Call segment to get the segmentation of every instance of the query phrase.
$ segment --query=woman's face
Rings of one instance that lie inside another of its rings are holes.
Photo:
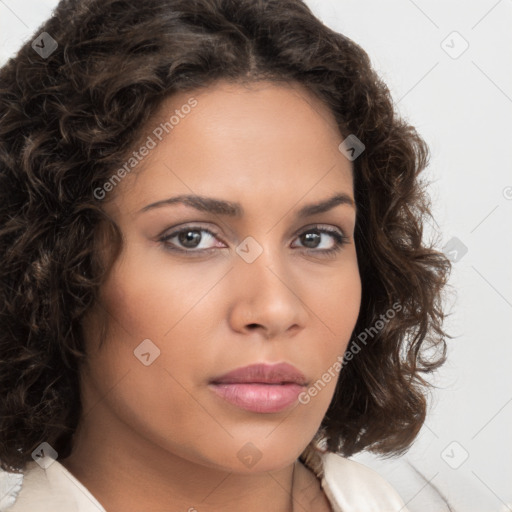
[[[98,323],[93,313],[83,326],[90,360],[83,377],[84,422],[102,426],[102,443],[129,442],[132,450],[173,457],[233,472],[270,471],[294,462],[317,431],[332,398],[337,379],[332,376],[338,357],[344,354],[359,313],[361,286],[353,237],[356,217],[351,164],[338,149],[342,137],[328,108],[298,85],[279,85],[264,81],[245,86],[221,82],[208,88],[172,96],[149,123],[142,143],[147,150],[136,148],[139,164],[114,187],[104,206],[124,234],[124,248],[101,292],[102,307],[108,312],[109,330],[105,344],[99,349]],[[247,365],[287,363],[302,373],[306,381],[290,384],[294,376],[284,372],[242,374],[241,379],[219,379],[227,373]],[[299,401],[297,397],[320,379],[317,395]],[[204,198],[186,203],[169,200],[185,195]],[[321,378],[331,369],[331,378]],[[335,195],[343,199],[328,202]]]

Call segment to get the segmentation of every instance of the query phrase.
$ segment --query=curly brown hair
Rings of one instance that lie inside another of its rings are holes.
[[[85,356],[81,321],[98,299],[100,287],[123,246],[120,229],[104,212],[93,192],[108,180],[133,149],[148,120],[169,94],[206,87],[221,79],[235,82],[269,80],[300,83],[331,108],[343,137],[354,134],[367,148],[353,163],[354,189],[358,213],[355,240],[362,283],[362,304],[353,335],[361,334],[398,303],[402,306],[368,342],[366,347],[342,369],[334,396],[320,428],[328,449],[349,456],[366,448],[380,454],[403,454],[417,435],[425,419],[429,385],[424,375],[440,367],[446,356],[442,293],[451,269],[449,259],[424,241],[423,224],[432,214],[425,182],[418,177],[429,161],[428,147],[417,131],[396,114],[389,90],[372,68],[368,55],[355,42],[323,25],[300,0],[63,0],[34,36],[46,32],[59,44],[51,55],[37,55],[29,41],[0,69],[0,467],[20,472],[40,442],[47,441],[65,458],[71,451],[71,438],[80,417],[79,371]],[[112,252],[102,259],[98,249],[99,233],[108,237]],[[354,336],[347,351],[357,342]]]

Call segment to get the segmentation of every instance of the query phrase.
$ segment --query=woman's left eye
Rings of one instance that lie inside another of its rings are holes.
[[[197,226],[188,226],[175,231],[160,238],[159,241],[163,243],[167,250],[184,253],[192,253],[199,254],[213,250],[216,248],[225,248],[225,245],[204,247],[219,237],[217,234],[209,229]],[[336,228],[315,226],[302,231],[297,237],[302,247],[308,252],[315,252],[323,254],[331,254],[340,250],[349,240],[342,231]],[[200,234],[206,232],[206,236]]]
[[[302,232],[298,238],[307,250],[315,250],[322,253],[329,254],[339,251],[349,240],[341,230],[335,228],[319,227],[314,227]],[[322,243],[327,239],[327,243],[328,247],[320,248],[326,243]],[[332,242],[329,242],[329,237]]]

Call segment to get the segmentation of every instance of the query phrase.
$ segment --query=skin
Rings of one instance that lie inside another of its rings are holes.
[[[150,511],[290,511],[292,492],[296,510],[331,510],[315,475],[297,460],[316,432],[332,399],[337,379],[332,379],[307,405],[297,403],[279,413],[250,413],[223,400],[208,388],[209,379],[253,363],[289,362],[303,372],[311,384],[321,377],[345,351],[357,319],[361,298],[361,284],[354,241],[355,206],[341,203],[330,210],[301,219],[295,216],[299,208],[343,192],[354,199],[351,163],[337,150],[342,138],[329,108],[298,84],[263,82],[244,85],[221,82],[207,88],[170,96],[148,124],[145,137],[193,96],[199,103],[110,194],[103,207],[119,225],[124,237],[124,248],[101,291],[101,299],[83,324],[89,363],[82,370],[83,416],[75,436],[73,454],[62,462],[96,497],[109,512]],[[140,212],[146,205],[182,194],[196,194],[240,203],[245,213],[239,218],[199,211],[180,203]],[[190,224],[216,231],[214,238],[201,230],[199,248],[184,247],[176,236],[166,245],[191,250],[196,254],[172,252],[158,239]],[[309,247],[302,234],[318,226],[341,230],[348,240],[333,256],[322,255],[322,250],[336,246],[333,236],[325,233]],[[250,235],[264,252],[249,264],[234,250]],[[146,338],[159,348],[161,354],[147,367],[133,353]],[[262,457],[251,467],[246,467],[236,454],[250,441]],[[109,327],[105,344],[99,347],[100,310],[108,311]]]

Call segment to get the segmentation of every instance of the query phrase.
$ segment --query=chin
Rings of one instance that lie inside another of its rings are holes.
[[[246,438],[242,441],[231,440],[229,446],[218,444],[219,452],[209,454],[208,464],[225,471],[241,474],[249,474],[278,471],[287,467],[294,463],[306,447],[309,441],[304,442],[301,438],[296,440],[288,438],[284,439],[274,434],[265,438],[250,440]]]

